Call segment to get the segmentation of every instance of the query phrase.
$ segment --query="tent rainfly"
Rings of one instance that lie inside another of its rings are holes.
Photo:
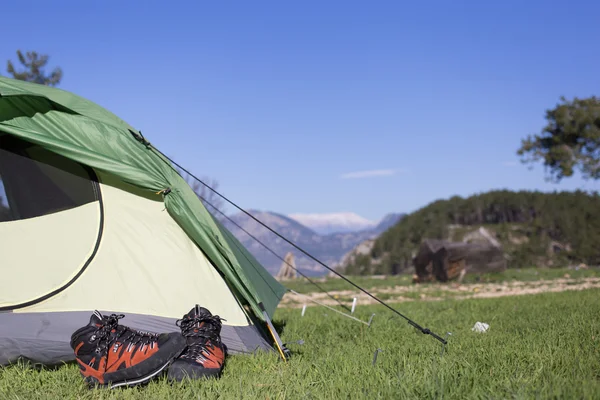
[[[273,278],[222,224],[211,216],[190,187],[167,160],[135,129],[104,108],[66,91],[26,82],[0,77],[0,273],[0,366],[22,358],[48,365],[75,360],[69,342],[71,333],[87,323],[92,311],[127,314],[127,325],[144,331],[165,332],[179,331],[174,322],[197,303],[225,319],[221,337],[232,354],[272,348],[272,341],[265,327],[261,304],[271,318],[286,289]]]

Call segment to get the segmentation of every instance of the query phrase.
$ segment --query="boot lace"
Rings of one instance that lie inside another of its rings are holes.
[[[102,353],[118,340],[122,343],[126,344],[129,348],[139,344],[154,347],[156,342],[158,341],[159,334],[155,333],[140,331],[125,326],[119,325],[119,320],[125,317],[123,314],[112,314],[109,316],[103,316],[101,325],[94,335],[98,342],[97,353]]]
[[[195,317],[182,319],[176,321],[176,325],[181,328],[182,335],[187,338],[197,338],[189,344],[186,352],[179,357],[183,358],[194,359],[198,358],[203,351],[208,351],[208,343],[221,343],[220,334],[222,325],[222,321],[226,321],[217,315],[212,316],[204,315],[196,315]]]

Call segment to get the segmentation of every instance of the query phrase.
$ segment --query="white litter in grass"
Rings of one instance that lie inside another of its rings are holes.
[[[489,328],[489,324],[480,322],[478,322],[480,321],[476,322],[472,329],[472,331],[482,333],[486,332]]]

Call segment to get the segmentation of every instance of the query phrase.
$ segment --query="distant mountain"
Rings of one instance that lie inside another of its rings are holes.
[[[248,210],[250,214],[330,267],[334,267],[344,255],[358,244],[368,239],[374,239],[396,222],[402,218],[405,214],[390,214],[383,218],[379,224],[354,232],[343,232],[327,234],[320,234],[294,219],[278,213],[254,210]],[[312,276],[322,275],[328,272],[318,264],[243,213],[238,213],[229,217],[236,223],[267,246],[282,258],[290,251],[294,254],[297,268],[307,275]],[[257,259],[263,265],[275,276],[282,263],[280,259],[247,234],[230,222],[225,220],[225,225]]]
[[[378,224],[354,213],[345,212],[343,213],[315,214],[291,214],[288,216],[319,234],[324,235],[334,233],[343,233],[360,231],[373,228]]]

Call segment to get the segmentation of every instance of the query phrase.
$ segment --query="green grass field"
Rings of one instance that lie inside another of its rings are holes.
[[[567,274],[573,279],[577,279],[591,277],[600,277],[600,268],[581,269],[577,270],[570,268],[538,268],[510,269],[503,272],[482,274],[478,276],[474,274],[467,274],[462,282],[466,283],[499,283],[513,280],[527,282],[562,278]],[[412,275],[406,274],[392,276],[386,276],[385,279],[377,279],[367,276],[351,276],[348,278],[355,283],[367,289],[395,286],[407,286],[412,285]],[[312,278],[320,287],[327,291],[344,290],[354,290],[350,284],[339,278],[330,278],[322,279]],[[298,279],[293,281],[286,281],[285,284],[287,288],[303,293],[315,292],[320,290],[316,286],[304,279]],[[429,285],[431,284],[421,284],[421,286]]]
[[[439,334],[452,333],[444,355],[440,357],[441,345],[435,339],[417,332],[401,319],[379,306],[358,306],[357,315],[365,321],[373,312],[377,313],[371,329],[323,308],[310,307],[303,318],[299,309],[278,309],[276,316],[277,323],[285,324],[282,335],[283,341],[292,342],[303,338],[305,345],[289,344],[295,354],[289,362],[283,363],[276,354],[229,357],[221,380],[173,384],[160,379],[140,388],[110,390],[89,390],[82,383],[76,366],[68,365],[55,370],[36,370],[19,365],[0,369],[0,399],[243,399],[403,399],[425,398],[464,399],[527,399],[532,398],[591,399],[600,396],[600,289],[474,300],[403,303],[397,306],[402,312]],[[470,330],[476,321],[488,322],[491,329],[486,333],[475,333]],[[376,364],[372,363],[375,349],[381,349]]]

